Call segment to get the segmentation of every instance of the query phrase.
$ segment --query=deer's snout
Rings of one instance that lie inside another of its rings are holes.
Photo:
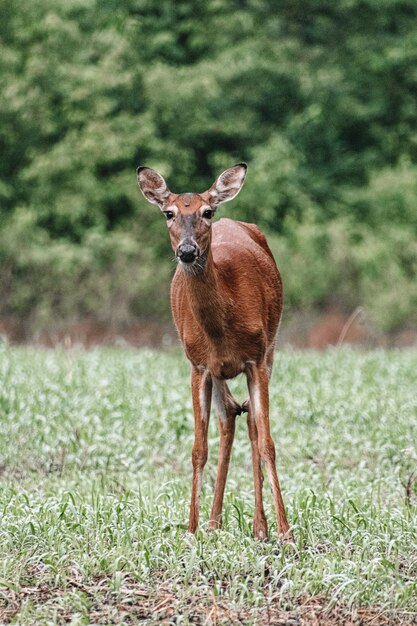
[[[198,250],[197,245],[191,242],[187,242],[179,245],[176,252],[177,257],[184,263],[191,263],[197,258],[198,254]]]

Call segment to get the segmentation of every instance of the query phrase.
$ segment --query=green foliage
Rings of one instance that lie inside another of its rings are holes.
[[[0,280],[3,289],[13,282],[13,296],[3,299],[0,314],[30,315],[37,325],[57,317],[75,317],[91,310],[107,321],[114,318],[114,303],[107,300],[121,270],[125,317],[166,312],[170,253],[158,214],[138,199],[134,169],[142,162],[161,170],[175,191],[207,189],[219,170],[243,159],[250,164],[248,181],[239,199],[224,212],[257,223],[275,238],[290,302],[300,307],[322,305],[335,298],[348,308],[362,304],[385,330],[415,320],[416,263],[417,110],[415,106],[417,51],[417,5],[409,0],[362,0],[285,2],[221,0],[207,3],[137,0],[41,1],[29,5],[21,0],[0,0],[2,19],[0,27],[0,205],[4,244]],[[157,279],[165,296],[165,305],[148,296]],[[103,262],[96,240],[115,262]],[[42,274],[42,292],[32,278]],[[60,307],[70,289],[73,299]]]
[[[270,245],[282,270],[286,304],[291,311],[325,302],[337,302],[347,310],[353,310],[360,302],[376,327],[384,331],[389,331],[394,327],[399,327],[406,321],[416,322],[417,298],[417,242],[415,234],[407,228],[399,226],[393,227],[385,223],[376,232],[369,226],[360,226],[351,220],[340,218],[331,221],[327,226],[308,219],[295,225],[289,223],[282,237],[270,236]]]
[[[119,231],[110,233],[91,230],[86,233],[82,245],[63,239],[53,239],[37,226],[32,212],[22,209],[15,216],[0,232],[0,274],[4,312],[11,315],[16,311],[26,316],[32,332],[48,328],[52,330],[69,321],[76,321],[78,316],[94,316],[97,320],[120,326],[130,322],[133,315],[148,317],[156,314],[162,317],[167,315],[166,294],[154,286],[168,283],[170,275],[169,262],[157,263],[153,249],[145,245],[143,234],[139,229],[129,232]],[[51,328],[51,319],[56,321]],[[19,249],[24,241],[24,249]]]

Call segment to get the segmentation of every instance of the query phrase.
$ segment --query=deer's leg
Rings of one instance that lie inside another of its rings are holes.
[[[207,436],[210,412],[212,382],[211,375],[206,371],[202,372],[193,366],[192,373],[192,394],[195,424],[194,443],[192,453],[193,474],[191,499],[188,531],[194,534],[198,526],[199,514],[199,503],[202,485],[202,480],[203,470],[207,460],[208,452]]]
[[[249,407],[247,421],[248,431],[251,444],[252,454],[252,462],[254,482],[255,500],[255,506],[253,526],[254,537],[265,541],[268,531],[267,522],[263,506],[263,497],[262,493],[263,481],[263,477],[261,465],[261,460],[258,443],[258,430],[250,406]]]
[[[270,433],[269,412],[268,367],[264,364],[255,366],[255,364],[247,370],[248,383],[250,399],[250,417],[253,417],[258,433],[258,446],[261,459],[264,463],[269,481],[271,485],[276,514],[278,534],[284,538],[290,538],[289,528],[276,469],[275,458],[275,447]]]
[[[225,381],[214,380],[214,398],[218,414],[218,418],[220,435],[220,443],[217,473],[213,504],[210,517],[209,527],[212,529],[220,528],[222,524],[222,512],[224,493],[227,477],[233,441],[234,439],[236,415],[240,414],[242,409],[233,398]]]

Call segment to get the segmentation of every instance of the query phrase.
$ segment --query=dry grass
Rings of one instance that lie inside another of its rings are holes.
[[[376,608],[348,608],[340,603],[334,604],[322,595],[314,596],[302,595],[296,598],[291,607],[285,606],[279,596],[269,596],[265,608],[235,608],[228,605],[227,597],[220,599],[213,593],[207,592],[185,599],[173,590],[169,583],[162,583],[157,590],[152,590],[131,580],[125,580],[117,593],[113,591],[107,579],[98,579],[91,586],[71,581],[66,589],[37,586],[22,587],[18,592],[10,590],[2,595],[0,606],[0,623],[8,624],[16,617],[25,605],[36,609],[37,605],[54,613],[59,623],[72,623],[74,618],[74,609],[64,603],[65,597],[82,595],[89,606],[89,618],[92,624],[135,624],[145,621],[149,624],[169,624],[180,623],[186,614],[187,622],[200,625],[243,624],[253,623],[262,626],[276,625],[293,626],[412,626],[417,624],[417,613],[397,610],[383,610]]]

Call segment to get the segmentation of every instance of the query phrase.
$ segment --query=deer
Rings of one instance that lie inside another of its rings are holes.
[[[256,539],[267,540],[268,526],[263,504],[263,463],[272,489],[278,536],[284,541],[291,541],[291,533],[277,476],[275,446],[270,431],[269,408],[269,382],[273,365],[276,337],[283,305],[282,280],[265,236],[256,225],[223,217],[213,223],[218,206],[235,198],[244,184],[247,168],[246,163],[238,163],[222,172],[207,191],[200,193],[172,193],[162,175],[145,165],[137,168],[138,185],[146,200],[159,207],[165,217],[177,267],[171,283],[171,307],[174,322],[186,356],[191,364],[191,385],[194,416],[194,442],[192,450],[193,471],[188,531],[195,535],[199,522],[199,506],[203,474],[208,456],[208,429],[212,399],[216,408],[220,435],[219,453],[213,502],[209,522],[209,530],[221,529],[224,494],[235,431],[236,416],[247,412],[247,425],[251,448],[255,499],[253,534]],[[240,374],[246,375],[249,399],[239,405],[226,383]]]

